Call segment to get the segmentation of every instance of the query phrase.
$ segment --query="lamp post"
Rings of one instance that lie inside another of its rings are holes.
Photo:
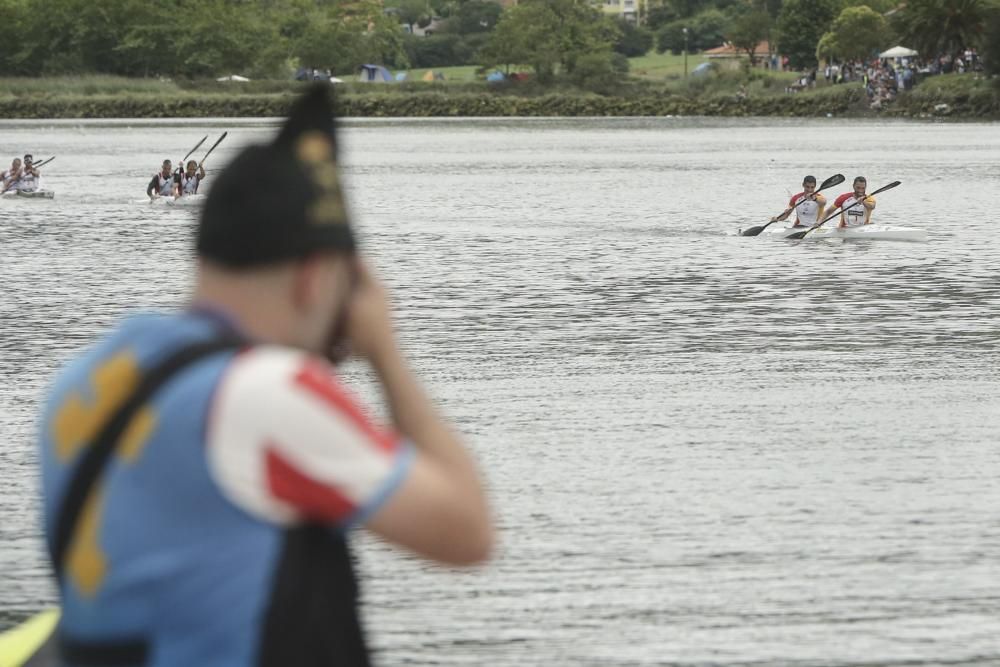
[[[688,61],[687,57],[688,53],[688,27],[682,28],[684,36],[684,77],[687,78],[688,74]]]

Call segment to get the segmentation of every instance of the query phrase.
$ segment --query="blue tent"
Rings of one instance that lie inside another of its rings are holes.
[[[406,81],[408,76],[408,72],[397,72],[395,76],[395,81],[399,82]]]
[[[382,66],[370,64],[365,64],[360,67],[359,82],[372,82],[376,83],[389,82],[393,82],[393,77],[390,71]]]
[[[497,82],[504,81],[506,77],[503,72],[497,71],[493,71],[487,75],[486,80],[489,82]]]

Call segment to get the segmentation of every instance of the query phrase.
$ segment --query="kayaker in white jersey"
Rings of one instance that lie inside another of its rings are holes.
[[[146,193],[151,201],[163,196],[170,196],[174,195],[175,176],[172,171],[172,164],[170,160],[163,160],[161,171],[153,176],[147,187]]]
[[[199,165],[195,160],[189,160],[186,166],[186,171],[182,172],[178,172],[178,180],[176,183],[176,195],[180,196],[197,194],[200,183],[207,176],[203,164]]]
[[[22,169],[22,162],[20,158],[14,158],[11,165],[10,169],[3,171],[0,175],[0,193],[6,192],[9,189],[13,189],[15,185],[20,180]]]
[[[30,154],[25,154],[23,161],[23,167],[19,181],[14,185],[14,189],[23,192],[35,192],[39,187],[40,175],[40,171],[33,166],[33,156]]]
[[[876,203],[874,198],[866,195],[867,180],[863,177],[858,175],[853,182],[853,192],[842,194],[834,200],[834,209],[841,208],[839,227],[844,228],[870,224],[871,215]],[[858,205],[854,206],[856,202],[862,202]]]
[[[802,182],[803,192],[794,195],[789,201],[788,206],[790,210],[779,216],[772,217],[770,222],[785,221],[794,211],[796,218],[793,227],[810,226],[815,224],[821,219],[826,202],[826,198],[821,193],[815,193],[817,182],[815,176],[807,175]]]

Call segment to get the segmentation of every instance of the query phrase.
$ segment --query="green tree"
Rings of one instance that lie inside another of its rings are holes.
[[[981,56],[987,71],[998,77],[996,81],[997,86],[1000,87],[1000,7],[997,7],[988,12]]]
[[[558,71],[568,74],[572,73],[578,59],[585,54],[609,53],[612,44],[618,36],[617,28],[586,0],[523,0],[522,2],[505,10],[482,53],[483,65],[529,64],[540,82],[552,81]]]
[[[865,5],[845,8],[833,23],[829,32],[825,33],[818,44],[816,54],[817,58],[844,60],[862,60],[870,57],[881,48],[889,46],[886,42],[887,22],[884,17]]]
[[[647,28],[655,32],[663,26],[679,18],[678,15],[671,5],[662,0],[654,4],[654,0],[650,0],[647,11],[646,20],[646,24]]]
[[[686,43],[689,52],[696,52],[709,48],[720,46],[724,41],[732,20],[720,10],[712,8],[686,19],[680,19],[669,23],[661,27],[657,32],[656,39],[658,52],[662,53],[669,50],[676,55],[682,52]],[[684,30],[687,29],[686,41]]]
[[[487,0],[469,0],[460,4],[447,20],[443,27],[444,31],[462,35],[490,32],[495,28],[503,9],[498,3]]]
[[[636,57],[645,55],[653,47],[654,39],[653,33],[644,27],[635,25],[628,21],[618,19],[617,24],[621,34],[612,47],[615,51],[628,57]]]
[[[431,16],[431,8],[426,0],[393,0],[393,3],[387,5],[387,10],[395,14],[401,22],[409,27],[409,32],[413,33],[415,25],[425,26],[429,24]]]
[[[629,68],[628,59],[621,54],[599,53],[584,54],[579,59],[576,67],[570,76],[572,83],[581,88],[602,94],[613,94],[620,86],[622,80],[627,73]]]
[[[756,9],[742,14],[733,19],[726,34],[726,38],[736,48],[747,53],[751,67],[756,66],[756,48],[759,43],[767,39],[769,35],[771,20],[766,11]]]
[[[777,50],[788,57],[790,65],[795,68],[802,68],[817,65],[816,49],[821,37],[842,9],[842,0],[786,0],[779,14],[775,29]]]
[[[919,51],[922,56],[931,57],[945,53],[954,55],[968,47],[976,45],[987,46],[982,39],[986,33],[987,19],[994,5],[986,0],[908,0],[905,6],[893,15],[892,24],[900,42]]]
[[[290,43],[289,54],[303,65],[330,68],[336,72],[346,72],[356,70],[361,64],[373,63],[404,67],[409,63],[403,41],[404,33],[396,19],[384,14],[380,6],[373,0],[349,4],[313,8],[306,13],[307,20],[301,23],[295,21],[295,30],[289,37]]]
[[[674,55],[678,55],[682,53],[685,47],[686,41],[690,49],[691,38],[690,29],[686,39],[684,32],[685,26],[683,21],[674,21],[664,25],[657,31],[656,38],[656,49],[658,53],[663,53],[669,51]]]
[[[700,12],[689,21],[691,33],[689,35],[690,47],[692,51],[699,51],[720,46],[724,43],[727,30],[731,20],[724,12],[713,8]]]

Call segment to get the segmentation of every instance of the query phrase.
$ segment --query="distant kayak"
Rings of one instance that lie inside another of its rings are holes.
[[[195,207],[200,206],[204,201],[207,195],[199,194],[190,194],[175,198],[166,198],[166,203],[168,206]]]
[[[927,242],[929,233],[924,229],[887,225],[870,224],[844,228],[834,227],[820,227],[808,233],[802,240],[828,240],[832,239],[905,241],[914,242]],[[797,232],[805,231],[809,227],[776,227],[772,226],[764,230],[760,235],[775,238],[784,238]]]
[[[36,190],[32,191],[10,191],[3,194],[5,198],[15,197],[29,199],[50,199],[54,198],[55,192],[51,190]]]

